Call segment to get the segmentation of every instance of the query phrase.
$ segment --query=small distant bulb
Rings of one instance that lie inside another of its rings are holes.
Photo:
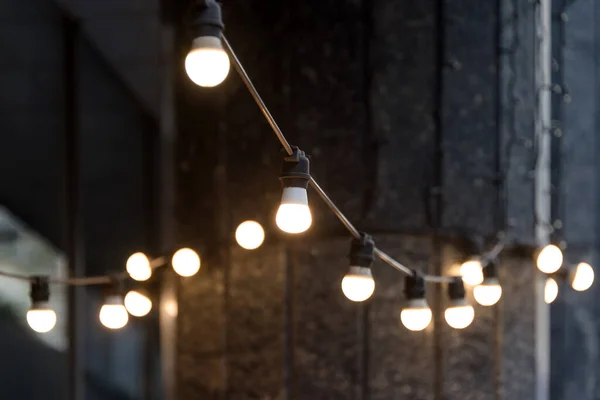
[[[563,255],[561,249],[554,245],[546,245],[539,253],[536,261],[537,267],[540,271],[547,274],[551,274],[559,270],[562,265],[563,261]]]
[[[312,218],[310,209],[308,205],[307,189],[298,187],[285,187],[283,190],[281,203],[276,215],[276,222],[278,226],[282,231],[293,234],[301,233],[309,229],[312,223]]]
[[[461,305],[452,306],[448,307],[445,311],[445,319],[449,326],[455,329],[463,329],[467,327],[471,324],[474,319],[474,310],[472,306],[467,304],[459,304]]]
[[[146,315],[151,311],[152,307],[152,301],[145,295],[137,291],[133,290],[127,293],[124,299],[124,303],[127,310],[130,314],[136,317],[142,317]]]
[[[46,333],[52,330],[55,327],[57,320],[56,312],[47,306],[35,306],[30,309],[27,313],[27,321],[32,330],[39,333]]]
[[[544,295],[545,303],[550,304],[555,301],[558,295],[559,290],[558,285],[555,279],[548,277],[545,283]]]
[[[114,296],[108,296],[105,303],[101,308],[99,314],[100,322],[107,328],[115,330],[123,328],[128,323],[128,312],[123,304],[123,300],[121,296],[112,295]]]
[[[473,295],[475,299],[480,305],[485,306],[491,306],[497,303],[500,299],[502,295],[502,289],[499,283],[495,283],[483,284],[475,287],[473,291]]]
[[[138,252],[131,255],[128,259],[126,265],[126,270],[132,279],[139,281],[145,281],[149,279],[152,274],[152,270],[149,259],[143,252]]]
[[[473,259],[463,263],[460,268],[460,274],[466,284],[474,286],[479,284],[484,280],[482,269],[483,269],[480,260]]]
[[[235,237],[237,242],[241,247],[245,249],[250,250],[256,249],[261,246],[265,238],[265,233],[263,228],[259,222],[253,221],[245,221],[240,224],[237,228],[235,233]]]
[[[199,270],[201,265],[201,261],[199,256],[194,250],[187,248],[183,248],[174,253],[172,260],[172,266],[175,272],[179,275],[183,277],[189,277],[195,275]]]
[[[432,314],[431,310],[424,299],[418,299],[414,300],[409,300],[407,307],[402,310],[400,315],[402,324],[408,329],[412,331],[421,331],[428,327],[432,319]]]
[[[371,268],[357,267],[350,267],[349,272],[344,277],[341,284],[344,295],[350,300],[356,302],[361,302],[370,298],[374,292],[375,288],[375,283],[372,275]]]
[[[229,57],[223,48],[220,38],[212,36],[204,36],[195,38],[192,44],[192,48],[187,55],[185,61],[185,67],[188,77],[196,84],[203,87],[215,87],[224,81],[228,74],[230,69],[230,62]]]
[[[587,263],[582,262],[577,265],[571,284],[573,289],[577,291],[584,291],[590,288],[594,281],[594,271],[592,267]]]

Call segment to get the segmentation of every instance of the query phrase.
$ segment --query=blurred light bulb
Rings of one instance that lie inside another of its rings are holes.
[[[312,218],[308,202],[307,192],[306,188],[300,187],[284,187],[283,190],[281,203],[276,215],[276,223],[281,230],[285,232],[295,234],[304,232],[312,225]]]
[[[47,306],[35,306],[30,309],[27,313],[27,321],[32,330],[39,333],[46,333],[52,330],[55,326],[57,321],[57,317],[55,311],[51,309]]]
[[[123,302],[122,297],[117,295],[107,296],[106,302],[102,306],[99,313],[99,318],[102,324],[106,327],[114,330],[123,328],[128,323],[128,314]]]
[[[588,289],[593,284],[594,280],[594,271],[592,267],[587,263],[582,262],[578,264],[575,270],[572,280],[571,284],[573,289],[577,291],[584,291]]]
[[[547,304],[551,304],[556,299],[558,295],[559,289],[558,285],[555,279],[548,277],[545,283],[544,296],[545,301]]]
[[[199,256],[194,250],[187,248],[183,248],[174,253],[172,260],[172,266],[175,272],[179,275],[183,277],[189,277],[195,275],[199,270],[201,265],[201,261]]]
[[[460,270],[460,274],[462,277],[464,282],[469,285],[477,285],[481,283],[484,279],[482,269],[483,269],[480,260],[473,259],[465,262],[461,265]]]
[[[356,302],[361,302],[366,300],[371,297],[375,289],[375,283],[373,279],[371,269],[369,268],[352,266],[342,280],[341,284],[344,295],[350,300]]]
[[[138,252],[131,255],[128,259],[126,265],[126,270],[132,279],[139,281],[145,281],[149,279],[152,274],[152,270],[149,259],[143,252]]]
[[[240,224],[237,228],[235,233],[235,237],[237,242],[241,247],[245,249],[250,250],[256,249],[261,246],[265,238],[265,233],[263,228],[259,222],[253,221],[245,221]]]
[[[185,67],[188,77],[196,84],[203,87],[214,87],[223,82],[229,73],[230,65],[229,57],[223,48],[220,38],[212,36],[202,36],[194,39],[192,44],[192,48],[187,55],[185,61]]]
[[[467,327],[471,324],[474,319],[474,310],[472,306],[464,303],[464,301],[459,304],[452,306],[452,305],[445,310],[445,319],[449,326],[455,329],[463,329]]]
[[[142,317],[146,315],[151,311],[152,307],[152,302],[149,297],[137,291],[133,290],[127,293],[124,299],[124,304],[128,312],[132,315],[138,317]]]
[[[400,315],[402,324],[408,329],[412,331],[422,331],[429,325],[432,319],[432,314],[431,310],[424,299],[416,299],[412,300],[409,300],[407,306],[402,310]]]
[[[475,299],[480,305],[485,306],[491,306],[497,303],[500,299],[502,295],[502,289],[500,285],[497,280],[494,282],[486,283],[476,286],[473,291],[473,295]]]
[[[539,253],[536,261],[537,267],[540,271],[547,274],[551,274],[559,270],[562,265],[563,261],[563,255],[561,249],[554,245],[546,245]]]

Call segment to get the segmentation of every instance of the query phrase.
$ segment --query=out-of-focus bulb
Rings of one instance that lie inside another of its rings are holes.
[[[32,330],[39,333],[46,333],[52,330],[55,326],[57,321],[57,317],[55,311],[46,306],[35,306],[30,309],[27,313],[27,321]]]
[[[196,84],[203,87],[214,87],[223,82],[229,73],[230,65],[229,57],[223,48],[220,38],[212,36],[203,36],[193,39],[192,48],[187,55],[185,61],[185,67],[188,77]]]
[[[310,209],[308,205],[307,189],[299,187],[284,187],[283,190],[281,203],[276,215],[276,223],[282,231],[293,234],[301,233],[307,230],[312,225],[312,218]]]
[[[550,277],[546,279],[544,293],[544,299],[547,304],[551,304],[557,298],[559,290],[558,285],[555,279],[554,279]]]
[[[172,266],[175,272],[179,275],[183,277],[189,277],[195,275],[199,270],[201,265],[201,261],[199,256],[194,250],[187,248],[183,248],[174,253],[172,260]]]
[[[422,331],[429,325],[432,319],[432,314],[431,310],[424,299],[417,299],[413,300],[409,300],[407,306],[401,312],[400,318],[403,325],[408,329],[412,331]]]
[[[483,269],[480,260],[473,259],[465,262],[461,265],[460,270],[460,274],[462,277],[464,282],[469,285],[477,285],[481,283],[484,279],[482,269]]]
[[[344,277],[341,284],[344,295],[350,300],[356,302],[361,302],[370,298],[375,290],[375,284],[370,268],[358,267],[350,267],[349,272]]]
[[[152,270],[149,259],[143,252],[138,252],[131,255],[128,259],[126,265],[126,270],[132,279],[139,281],[145,281],[149,279],[152,274]]]
[[[562,265],[563,261],[563,255],[561,249],[554,245],[546,245],[539,253],[536,261],[537,267],[540,271],[547,274],[551,274],[559,270]]]
[[[121,296],[108,296],[105,303],[101,308],[99,314],[99,318],[102,324],[107,328],[115,330],[123,328],[128,323],[128,312],[123,304],[123,300]]]
[[[472,306],[464,303],[464,300],[460,305],[456,305],[448,307],[445,311],[445,319],[449,326],[455,329],[463,329],[469,326],[472,322],[474,318],[474,310]]]
[[[588,289],[593,284],[594,280],[594,271],[592,267],[587,263],[582,262],[578,264],[575,270],[574,275],[571,282],[572,288],[577,291],[584,291]]]
[[[152,307],[152,301],[145,295],[137,291],[133,290],[127,293],[124,299],[124,304],[128,312],[132,315],[138,317],[142,317],[146,315],[151,311]]]
[[[484,283],[480,285],[475,287],[473,291],[473,295],[475,299],[480,305],[485,306],[491,306],[497,303],[500,299],[502,295],[502,289],[499,283],[497,282]]]
[[[237,228],[235,233],[235,237],[238,244],[243,248],[248,250],[252,250],[257,248],[261,246],[265,238],[265,233],[263,227],[258,222],[254,221],[245,221],[240,224]]]

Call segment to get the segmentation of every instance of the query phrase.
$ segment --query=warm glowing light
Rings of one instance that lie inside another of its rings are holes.
[[[558,295],[559,289],[558,285],[555,279],[548,277],[545,283],[544,296],[545,301],[547,304],[551,304],[556,299]]]
[[[32,330],[39,333],[46,333],[52,330],[55,326],[57,321],[57,317],[55,311],[49,308],[31,308],[27,313],[27,321]]]
[[[577,291],[584,291],[588,289],[593,284],[594,280],[594,271],[592,267],[587,263],[582,262],[577,265],[571,284],[573,289]]]
[[[402,310],[400,315],[402,324],[408,329],[412,331],[421,331],[428,327],[432,319],[432,312],[425,300],[410,300],[406,308]]]
[[[197,37],[193,42],[192,48],[187,55],[185,61],[185,66],[186,72],[190,79],[196,84],[203,87],[213,87],[218,85],[223,82],[229,73],[230,65],[229,57],[223,48],[220,38],[209,36]]]
[[[452,328],[457,329],[463,329],[467,327],[471,324],[474,319],[474,310],[472,306],[467,304],[461,304],[463,305],[452,306],[448,307],[445,311],[445,317],[446,321]]]
[[[126,309],[122,302],[122,297],[118,296],[109,296],[106,300],[105,304],[101,307],[99,314],[99,318],[102,324],[106,327],[114,330],[123,328],[127,324],[129,317]]]
[[[559,270],[562,265],[563,261],[563,255],[561,250],[557,246],[553,245],[546,245],[539,253],[536,261],[537,267],[540,271],[544,273],[549,274],[553,273]]]
[[[151,311],[152,307],[152,301],[145,295],[137,291],[133,290],[128,292],[124,299],[124,303],[127,310],[131,315],[138,317],[142,317],[146,315]]]
[[[485,306],[491,306],[497,303],[500,299],[502,295],[502,287],[497,283],[492,284],[483,284],[475,287],[473,291],[473,295],[475,299],[480,305]]]
[[[146,281],[151,277],[152,273],[152,269],[148,257],[144,253],[138,252],[131,255],[128,259],[126,265],[126,270],[132,279],[139,281]]]
[[[344,277],[341,284],[344,295],[350,300],[356,302],[361,302],[370,298],[374,292],[375,288],[375,285],[370,268],[350,267],[349,272]]]
[[[243,248],[248,250],[252,250],[257,248],[261,246],[265,238],[265,233],[263,227],[258,222],[254,221],[245,221],[240,224],[237,228],[235,233],[235,237],[238,244]]]
[[[481,283],[484,279],[482,269],[482,263],[478,260],[474,259],[465,262],[461,265],[460,270],[460,274],[462,277],[465,284],[472,285],[477,285]]]
[[[307,192],[305,188],[297,187],[285,187],[283,190],[281,204],[277,212],[276,218],[276,222],[279,228],[285,232],[295,234],[304,232],[312,225],[312,218],[308,202]]]
[[[201,261],[199,256],[194,250],[187,248],[183,248],[174,253],[172,260],[172,265],[175,272],[179,275],[183,277],[189,277],[195,275],[199,270],[201,265]]]

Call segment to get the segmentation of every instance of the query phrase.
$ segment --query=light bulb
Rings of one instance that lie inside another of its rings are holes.
[[[194,250],[187,248],[183,248],[174,253],[172,260],[172,266],[175,272],[179,275],[183,277],[189,277],[195,275],[199,270],[201,265],[201,261],[198,255]]]
[[[562,265],[563,261],[563,255],[561,250],[557,246],[553,245],[546,245],[539,253],[536,261],[537,267],[540,271],[547,274],[551,274],[559,270]]]
[[[240,224],[237,228],[235,233],[235,237],[237,242],[241,247],[245,249],[250,250],[256,249],[261,246],[265,238],[265,233],[263,227],[258,222],[254,221],[245,221]]]
[[[548,277],[545,283],[544,295],[544,299],[547,304],[551,304],[556,299],[558,295],[559,289],[558,285],[555,279]]]
[[[223,48],[220,38],[212,36],[203,36],[193,39],[192,48],[187,55],[185,61],[185,67],[188,77],[196,84],[203,87],[215,87],[224,81],[228,74],[230,69],[230,62],[229,57]]]
[[[460,270],[460,274],[464,282],[469,285],[477,285],[481,283],[484,279],[482,269],[483,269],[480,260],[476,259],[472,259],[465,262],[461,265]]]
[[[99,313],[99,318],[102,324],[106,327],[114,330],[123,328],[128,323],[128,314],[123,302],[122,297],[117,295],[107,296],[106,302],[102,306]]]
[[[139,281],[145,281],[149,279],[152,274],[152,270],[149,259],[143,252],[138,252],[131,255],[128,259],[126,265],[126,270],[132,279]]]
[[[31,308],[27,313],[27,321],[32,330],[39,333],[46,333],[52,330],[55,326],[57,321],[57,317],[55,311],[46,306],[36,307]]]
[[[408,329],[412,331],[422,331],[429,325],[432,319],[432,314],[431,310],[424,299],[416,299],[408,301],[407,307],[402,310],[400,315],[402,324]]]
[[[472,322],[474,318],[474,310],[472,306],[464,303],[464,301],[459,304],[452,306],[452,305],[445,310],[445,320],[452,328],[457,329],[463,329],[469,326]]]
[[[497,303],[500,299],[502,295],[502,289],[500,285],[496,279],[496,282],[484,283],[480,285],[475,287],[473,291],[473,295],[475,299],[480,305],[485,306],[491,306]]]
[[[573,289],[577,291],[584,291],[588,289],[593,283],[594,279],[594,271],[592,267],[587,263],[582,262],[577,265],[571,284]]]
[[[350,267],[349,272],[344,277],[341,284],[342,290],[345,296],[350,300],[356,302],[361,302],[366,300],[371,297],[375,289],[375,283],[373,279],[371,269],[363,267],[355,267]]]
[[[308,202],[307,192],[306,188],[300,187],[284,187],[283,190],[281,203],[276,215],[276,223],[281,230],[285,232],[295,234],[304,232],[312,225],[312,218]]]
[[[142,317],[146,315],[151,311],[152,307],[152,301],[145,295],[137,291],[133,290],[127,293],[124,299],[124,303],[127,310],[131,315],[138,317]]]

